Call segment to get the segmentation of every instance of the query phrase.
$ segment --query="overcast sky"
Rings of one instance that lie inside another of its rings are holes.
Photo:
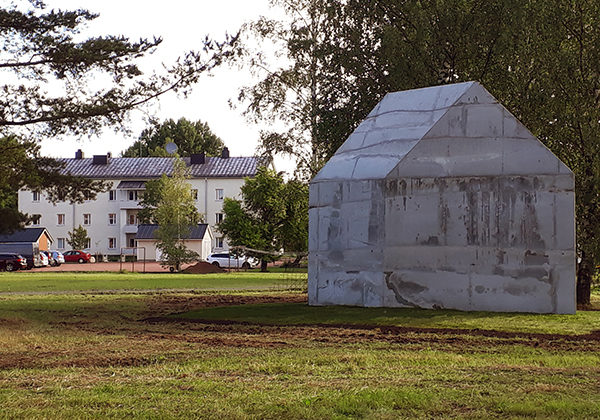
[[[217,40],[223,39],[225,33],[235,33],[242,24],[255,19],[262,15],[273,15],[274,11],[269,8],[268,0],[243,0],[197,1],[172,0],[164,2],[153,2],[137,0],[108,0],[83,2],[79,0],[46,0],[47,7],[66,9],[86,8],[101,15],[89,27],[89,34],[101,34],[124,35],[136,40],[141,37],[161,36],[164,40],[154,55],[158,67],[161,62],[168,63],[186,51],[200,48],[206,34]],[[223,67],[215,70],[213,77],[203,77],[190,96],[184,99],[172,94],[162,97],[155,109],[155,115],[160,119],[185,117],[191,120],[202,120],[207,122],[214,133],[221,137],[233,156],[253,155],[257,144],[259,128],[247,122],[239,110],[231,110],[227,101],[236,97],[239,87],[253,83],[248,71]],[[88,156],[110,152],[115,156],[132,144],[145,126],[144,116],[137,112],[132,121],[133,136],[129,137],[108,130],[100,138],[68,139],[60,142],[54,139],[43,140],[42,154],[55,157],[71,157],[79,147]],[[290,169],[290,165],[278,159],[277,170]]]

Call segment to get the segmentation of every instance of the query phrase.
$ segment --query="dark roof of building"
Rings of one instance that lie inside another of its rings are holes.
[[[78,159],[74,158],[59,159],[67,164],[63,172],[73,175],[96,179],[124,179],[157,178],[164,174],[171,175],[174,158],[166,157],[138,157],[136,158],[109,158],[107,164],[93,164],[93,158]],[[231,157],[227,158],[215,157],[206,157],[204,164],[196,164],[190,165],[190,158],[182,158],[190,169],[191,178],[234,178],[250,176],[255,176],[258,164],[258,157]]]
[[[121,189],[125,190],[132,189],[134,190],[145,189],[145,181],[122,181],[118,184],[117,189]]]
[[[158,228],[158,224],[142,224],[138,226],[138,230],[135,239],[155,239],[154,233]],[[190,235],[188,239],[203,239],[209,224],[199,224],[191,228]]]
[[[38,228],[24,228],[26,229],[16,231],[11,234],[4,234],[0,235],[0,243],[30,242],[37,242],[44,232],[46,233],[52,243],[53,239],[45,227],[40,227]]]

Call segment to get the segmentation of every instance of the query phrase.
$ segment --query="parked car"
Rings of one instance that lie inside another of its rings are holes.
[[[218,267],[229,268],[242,268],[246,269],[253,268],[257,266],[259,262],[255,258],[243,256],[236,256],[232,254],[226,253],[214,253],[207,257],[207,262],[208,262]]]
[[[43,251],[41,252],[47,256],[49,261],[49,265],[55,267],[55,266],[59,266],[63,263],[65,262],[63,254],[58,251]]]
[[[41,266],[38,244],[36,243],[2,243],[0,246],[0,253],[15,254],[19,255],[26,259],[27,265],[27,269]]]
[[[64,263],[65,263],[65,259],[63,254],[59,251],[53,250],[49,251],[48,251],[54,262],[54,266],[59,266]]]
[[[77,262],[81,264],[81,263],[90,262],[91,256],[91,254],[85,252],[80,250],[71,250],[64,253],[64,258],[65,262]]]
[[[38,267],[47,267],[49,264],[49,259],[47,255],[42,251],[39,253],[39,257],[40,263]]]
[[[10,253],[4,253],[0,255],[0,270],[11,271],[22,269],[27,269],[27,263],[26,259],[22,256],[18,254]]]

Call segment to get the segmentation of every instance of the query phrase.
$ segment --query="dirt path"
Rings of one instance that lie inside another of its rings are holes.
[[[34,347],[25,351],[2,353],[0,359],[0,369],[21,368],[139,366],[154,363],[157,357],[176,360],[197,357],[198,351],[233,348],[264,349],[315,346],[364,345],[409,349],[413,351],[437,349],[454,351],[460,353],[496,353],[505,351],[506,346],[523,346],[548,351],[581,352],[600,352],[600,331],[581,335],[524,333],[473,329],[430,328],[343,324],[311,324],[289,325],[221,320],[179,319],[166,316],[205,307],[270,303],[306,303],[306,295],[289,293],[285,295],[190,295],[156,294],[146,300],[147,309],[138,314],[116,313],[109,308],[105,309],[115,321],[104,325],[97,323],[93,317],[49,322],[50,327],[74,337],[81,337],[81,345],[73,346],[56,342],[50,347]],[[24,325],[14,325],[15,330],[21,330]],[[94,337],[89,341],[83,337]]]

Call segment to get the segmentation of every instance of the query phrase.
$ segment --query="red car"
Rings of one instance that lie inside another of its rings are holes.
[[[89,262],[91,257],[91,254],[78,250],[70,250],[72,251],[68,251],[63,254],[64,256],[65,262],[77,262],[81,264],[82,263]]]

